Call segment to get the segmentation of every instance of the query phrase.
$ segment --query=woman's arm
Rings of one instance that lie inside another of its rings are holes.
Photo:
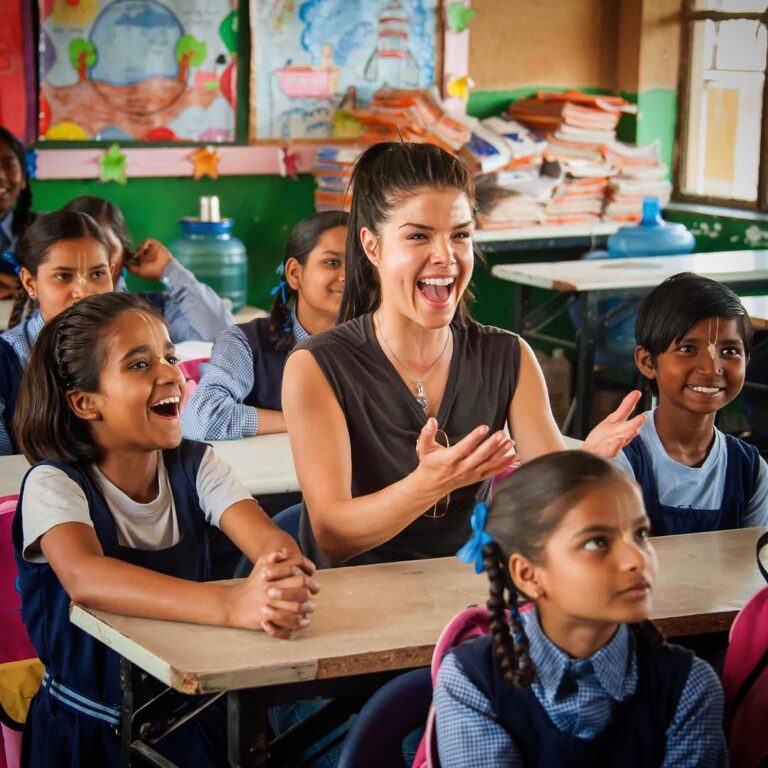
[[[305,585],[305,574],[295,575],[295,566],[287,562],[268,564],[252,573],[247,580],[233,585],[222,583],[200,583],[172,577],[105,556],[94,530],[88,525],[72,522],[54,526],[39,539],[42,552],[72,600],[92,608],[130,616],[264,630],[275,637],[289,637],[291,632],[307,625],[303,614],[278,605],[268,592],[276,585],[281,591],[280,600],[302,605],[309,599],[309,590]]]
[[[552,416],[546,384],[540,367],[530,346],[521,338],[520,343],[521,350],[518,382],[508,414],[508,423],[522,461],[528,461],[551,452],[562,450],[566,447],[561,434]],[[626,396],[618,408],[591,431],[583,445],[583,449],[608,458],[613,457],[638,434],[640,428],[646,417],[642,414],[629,419],[641,396],[640,391],[633,391]]]
[[[299,482],[310,515],[313,532],[318,543],[332,563],[339,563],[389,541],[450,491],[489,477],[509,465],[510,440],[500,431],[485,441],[489,428],[479,427],[451,448],[444,448],[435,442],[436,422],[431,418],[422,432],[419,442],[420,462],[416,470],[389,486],[369,495],[355,498],[351,497],[351,447],[344,414],[328,382],[309,351],[299,350],[290,356],[287,362],[283,382],[283,406]]]
[[[544,376],[531,348],[524,340],[520,337],[520,364],[516,388],[509,408],[508,419],[510,433],[514,436],[516,448],[521,460],[525,462],[546,454],[566,449],[565,443],[552,415]]]

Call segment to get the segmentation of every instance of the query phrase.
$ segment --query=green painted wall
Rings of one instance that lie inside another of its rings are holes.
[[[125,186],[88,180],[33,181],[34,208],[43,211],[55,210],[74,197],[87,194],[105,197],[120,207],[124,213],[135,244],[147,237],[154,237],[167,244],[179,234],[178,220],[184,216],[197,215],[199,196],[217,194],[221,201],[222,214],[235,220],[233,234],[246,244],[249,260],[248,304],[265,307],[270,303],[269,288],[278,281],[273,271],[282,258],[289,231],[296,222],[314,211],[313,195],[314,182],[312,177],[303,174],[298,181],[274,176],[232,176],[200,180],[171,178],[129,179]],[[129,284],[135,288],[144,283],[133,279]]]

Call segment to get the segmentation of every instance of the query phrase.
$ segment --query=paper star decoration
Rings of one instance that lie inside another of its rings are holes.
[[[219,155],[217,150],[210,146],[198,148],[192,155],[191,158],[194,164],[194,179],[199,179],[205,175],[213,179],[218,179],[218,169]]]
[[[449,97],[455,97],[460,99],[463,101],[467,101],[469,93],[469,88],[474,85],[474,83],[469,76],[465,75],[461,77],[449,80],[447,87],[447,93]]]
[[[448,5],[446,9],[446,16],[449,29],[454,32],[461,33],[467,30],[470,22],[477,14],[475,10],[467,7],[461,2],[453,2]]]
[[[112,144],[99,161],[100,166],[99,179],[103,182],[114,181],[120,184],[125,185],[127,181],[126,174],[127,158],[120,148],[118,144]]]

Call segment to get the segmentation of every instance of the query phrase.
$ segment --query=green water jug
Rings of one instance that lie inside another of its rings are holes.
[[[211,287],[229,306],[233,314],[239,311],[246,305],[247,281],[247,256],[244,244],[232,235],[233,219],[218,217],[218,198],[203,197],[201,202],[199,218],[186,217],[180,220],[182,235],[168,246],[172,254],[202,282]]]

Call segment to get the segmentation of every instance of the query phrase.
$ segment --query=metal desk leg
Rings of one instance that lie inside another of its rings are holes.
[[[584,439],[590,430],[592,395],[592,390],[591,386],[593,373],[597,336],[600,330],[600,324],[598,314],[598,301],[595,293],[587,291],[580,294],[581,320],[581,328],[578,335],[577,346],[576,387],[575,395],[576,401],[576,409],[574,421],[575,438]]]
[[[264,768],[267,764],[267,709],[261,693],[257,689],[232,691],[227,694],[228,761],[233,768]]]
[[[513,299],[514,303],[513,308],[513,326],[512,330],[522,336],[525,328],[525,321],[530,309],[531,297],[531,287],[523,284],[513,283]]]

